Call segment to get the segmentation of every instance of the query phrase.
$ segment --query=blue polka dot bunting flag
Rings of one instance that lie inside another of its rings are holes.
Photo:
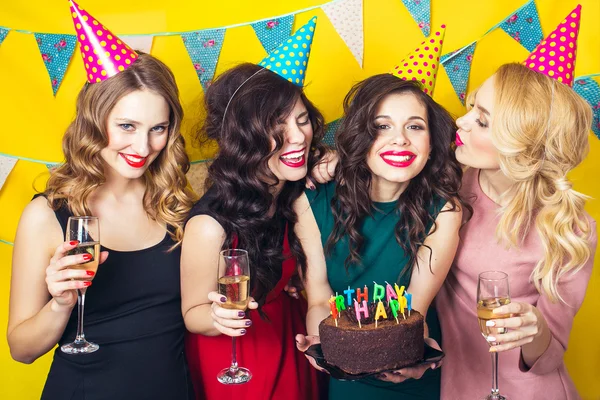
[[[274,50],[288,38],[291,32],[294,19],[293,15],[266,20],[251,24],[252,27],[266,52],[269,53]]]
[[[187,51],[191,59],[197,75],[204,90],[210,85],[214,76],[224,39],[225,29],[214,29],[210,30],[204,30],[186,33],[181,35]]]
[[[50,78],[53,94],[56,95],[58,89],[63,79],[76,46],[77,40],[76,35],[54,34],[34,33],[35,38],[38,45],[41,56]]]
[[[8,34],[9,30],[9,29],[4,28],[0,28],[0,46]]]
[[[600,139],[600,85],[590,77],[581,79],[576,78],[573,86],[573,90],[586,100],[592,108],[593,112],[592,129],[595,135]]]
[[[455,51],[442,56],[441,59],[441,64],[443,65],[456,94],[463,105],[465,104],[467,86],[475,48],[477,42],[473,42],[473,43]]]
[[[534,50],[538,44],[542,41],[543,37],[539,16],[536,7],[535,2],[532,0],[519,9],[511,16],[500,25],[501,28],[530,52]]]
[[[430,4],[430,0],[402,0],[402,2],[405,6],[420,29],[425,37],[428,37],[430,34],[430,23],[431,17]]]
[[[300,28],[259,63],[259,65],[275,73],[296,85],[302,87],[305,79],[307,66],[316,24],[317,17],[313,17],[310,21]]]

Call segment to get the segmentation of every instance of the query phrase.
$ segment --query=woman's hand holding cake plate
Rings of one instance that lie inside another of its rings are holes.
[[[401,383],[408,379],[420,379],[428,369],[434,369],[438,368],[443,364],[443,360],[437,361],[439,362],[428,364],[424,364],[413,367],[403,368],[396,371],[382,373],[376,376],[380,380],[395,383]],[[431,347],[438,350],[442,350],[437,341],[431,338],[425,338],[425,343]]]

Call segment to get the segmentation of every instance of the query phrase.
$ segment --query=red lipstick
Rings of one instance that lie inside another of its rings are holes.
[[[407,151],[400,151],[402,152],[394,151],[386,151],[388,152],[381,153],[380,156],[384,162],[392,166],[400,168],[404,168],[410,166],[416,158],[416,156],[414,153]],[[406,160],[402,161],[387,159],[386,156],[407,157],[410,157]]]
[[[459,134],[458,133],[457,131],[456,134],[455,142],[457,146],[463,146],[464,144],[461,139]]]
[[[148,157],[141,157],[137,155],[120,153],[118,154],[124,159],[127,164],[133,168],[141,168],[145,165],[147,158]]]
[[[285,165],[292,168],[298,168],[304,166],[306,162],[306,159],[304,154],[306,147],[299,150],[292,151],[285,153],[280,156],[280,161]],[[299,157],[289,158],[284,158],[284,157],[292,154],[299,154]]]

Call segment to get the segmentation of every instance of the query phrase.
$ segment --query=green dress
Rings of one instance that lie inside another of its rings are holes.
[[[372,291],[373,281],[384,285],[386,281],[392,284],[396,281],[399,285],[410,286],[411,270],[399,276],[409,259],[396,241],[394,229],[399,218],[394,202],[385,203],[374,203],[373,217],[366,217],[361,226],[360,232],[365,239],[361,256],[362,265],[351,265],[347,273],[344,263],[349,253],[346,239],[339,241],[329,254],[326,254],[327,274],[332,291],[343,295],[343,291],[348,288],[361,288],[367,285]],[[370,378],[357,381],[341,381],[330,378],[329,391],[330,400],[371,399],[392,399],[396,400],[415,399],[440,399],[440,370],[428,370],[420,380],[410,379],[399,384],[392,383]],[[321,234],[321,239],[324,247],[335,224],[330,204],[335,191],[335,181],[318,187],[315,191],[305,191]],[[430,307],[427,314],[427,322],[430,336],[441,344],[441,335],[436,310]],[[445,203],[442,199],[436,198],[429,210],[434,219]]]

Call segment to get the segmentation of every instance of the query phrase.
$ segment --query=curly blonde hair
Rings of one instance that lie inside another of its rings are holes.
[[[168,104],[170,109],[168,142],[165,147],[146,171],[143,178],[146,189],[143,200],[145,210],[152,219],[166,224],[173,240],[179,245],[183,237],[183,224],[195,199],[187,184],[186,173],[189,169],[190,163],[185,150],[185,142],[180,130],[183,112],[173,73],[165,64],[148,54],[140,53],[138,59],[127,69],[111,78],[97,84],[86,84],[78,95],[76,107],[76,116],[63,137],[64,164],[52,171],[45,190],[49,205],[54,209],[67,205],[74,215],[91,215],[88,200],[93,191],[105,183],[104,169],[105,164],[99,152],[109,144],[106,126],[108,115],[119,100],[126,95],[137,90],[147,90],[162,96]]]
[[[492,140],[500,155],[500,167],[504,174],[517,182],[507,194],[511,200],[500,210],[500,221],[497,228],[497,237],[516,247],[534,225],[539,235],[545,254],[533,270],[531,278],[538,292],[546,294],[552,301],[563,300],[558,291],[558,283],[562,276],[570,272],[575,273],[586,263],[591,254],[589,242],[591,231],[590,221],[583,210],[587,196],[573,190],[566,175],[585,159],[589,150],[588,136],[592,118],[591,107],[569,87],[520,64],[507,64],[500,67],[494,76],[495,93],[492,126]]]

